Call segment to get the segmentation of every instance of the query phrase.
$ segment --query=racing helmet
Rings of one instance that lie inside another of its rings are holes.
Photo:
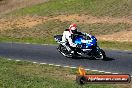
[[[71,24],[69,27],[69,31],[71,34],[75,34],[77,31],[77,25],[75,24]]]

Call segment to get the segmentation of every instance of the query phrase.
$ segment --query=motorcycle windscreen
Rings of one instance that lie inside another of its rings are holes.
[[[81,37],[77,37],[74,42],[76,44],[81,44],[82,45],[82,49],[84,49],[88,48],[97,44],[97,43],[96,39],[93,35],[90,40],[85,40],[83,37],[79,36]]]

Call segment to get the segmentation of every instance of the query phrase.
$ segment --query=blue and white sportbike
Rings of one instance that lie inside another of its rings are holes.
[[[64,45],[65,44],[61,43],[62,35],[58,35],[54,36],[55,40],[59,45],[57,48],[62,55],[66,57],[86,57],[90,59],[102,59],[102,60],[106,59],[106,55],[104,51],[97,45],[97,41],[96,37],[88,34],[84,35],[80,35],[76,36],[73,40],[74,43],[78,45],[77,46],[74,50],[74,54],[70,53],[68,49],[67,48],[68,45],[70,47],[68,43]]]

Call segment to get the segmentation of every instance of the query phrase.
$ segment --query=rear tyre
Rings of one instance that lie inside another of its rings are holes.
[[[64,56],[68,58],[69,58],[73,57],[69,55],[69,51],[62,45],[60,44],[57,49],[58,49],[60,53]]]

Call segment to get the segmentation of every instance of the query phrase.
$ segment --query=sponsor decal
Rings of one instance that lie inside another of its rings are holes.
[[[81,84],[90,83],[130,83],[131,79],[131,76],[128,74],[86,74],[86,72],[84,68],[80,67],[79,68],[79,75],[76,76],[76,79],[77,83]]]

